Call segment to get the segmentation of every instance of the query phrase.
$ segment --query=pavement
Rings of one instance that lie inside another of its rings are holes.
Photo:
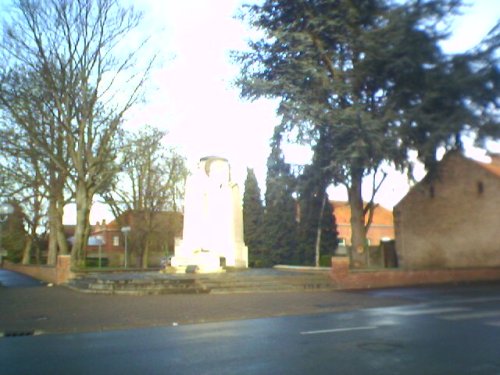
[[[362,292],[330,291],[306,292],[302,291],[263,293],[201,294],[191,295],[148,295],[140,296],[87,294],[72,290],[63,286],[52,286],[13,272],[0,269],[0,334],[11,335],[24,334],[93,332],[135,328],[168,326],[269,317],[349,311],[364,308],[404,305],[411,302],[400,295],[366,294]]]
[[[45,285],[45,283],[41,281],[22,274],[5,270],[0,269],[0,287],[17,287],[15,288],[24,287],[33,287]]]

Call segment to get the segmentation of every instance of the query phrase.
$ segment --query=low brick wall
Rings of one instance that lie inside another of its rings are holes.
[[[9,270],[21,273],[46,282],[58,285],[62,284],[73,278],[74,274],[71,270],[71,257],[68,255],[58,255],[56,266],[38,265],[27,265],[17,264],[6,261],[4,261],[3,268]]]
[[[332,262],[331,277],[333,281],[339,288],[346,289],[361,289],[406,286],[410,286],[460,282],[485,281],[500,280],[500,268],[447,269],[412,270],[396,269],[372,270],[350,270],[349,257],[332,257]]]

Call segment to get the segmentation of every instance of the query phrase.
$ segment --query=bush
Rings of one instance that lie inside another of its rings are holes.
[[[322,255],[320,258],[320,266],[323,267],[331,267],[331,255]]]
[[[269,260],[265,259],[254,259],[253,261],[249,261],[249,267],[254,268],[270,268],[274,265]]]
[[[99,258],[97,257],[87,257],[85,260],[85,266],[88,267],[99,267]],[[101,260],[101,266],[104,267],[108,267],[109,263],[109,259],[106,257],[102,257]]]

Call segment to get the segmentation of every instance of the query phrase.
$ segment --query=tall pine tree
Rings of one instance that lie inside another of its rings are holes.
[[[8,202],[13,206],[14,212],[7,217],[5,221],[0,223],[0,225],[3,225],[1,233],[1,245],[3,249],[7,250],[8,254],[8,259],[13,262],[17,263],[22,260],[24,247],[27,237],[25,227],[25,215],[19,203],[14,201]]]
[[[283,263],[289,263],[296,258],[296,242],[297,224],[296,220],[297,208],[296,201],[293,196],[294,191],[295,179],[290,170],[290,165],[286,163],[280,146],[281,138],[279,135],[280,129],[276,128],[271,151],[267,165],[266,191],[265,196],[266,207],[264,219],[264,227],[263,231],[264,235],[263,258],[267,261],[269,265]]]
[[[252,266],[260,266],[265,263],[262,256],[263,240],[263,231],[264,209],[261,197],[261,192],[253,169],[247,168],[247,176],[245,182],[245,187],[243,199],[243,211],[244,235],[245,243],[248,247],[249,264]]]
[[[333,211],[326,189],[328,181],[321,177],[321,170],[316,167],[314,163],[311,165],[307,165],[299,179],[298,193],[299,195],[300,217],[298,233],[298,243],[299,263],[306,265],[316,265],[322,255],[333,255],[338,245],[336,223]],[[317,254],[317,246],[319,246],[319,251]]]

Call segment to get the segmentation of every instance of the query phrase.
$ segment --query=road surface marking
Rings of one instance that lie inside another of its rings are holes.
[[[496,327],[500,327],[500,321],[493,321],[485,323],[487,325]]]
[[[346,332],[362,330],[371,330],[379,328],[376,326],[361,326],[359,327],[355,327],[339,328],[322,330],[308,331],[304,331],[299,333],[302,335],[307,335],[318,334],[331,333]]]
[[[462,314],[458,314],[441,316],[442,319],[449,320],[460,320],[477,319],[493,317],[500,317],[500,310],[496,310],[492,311],[488,311],[476,312]]]
[[[453,308],[449,307],[451,308],[430,308],[426,309],[406,310],[398,311],[396,310],[390,311],[390,314],[396,315],[407,316],[426,315],[433,314],[437,314],[453,312],[468,311],[471,309],[467,308]]]
[[[435,303],[444,304],[462,304],[469,303],[467,304],[479,303],[496,302],[500,301],[500,297],[472,297],[474,298],[469,298],[450,300],[445,300]]]

